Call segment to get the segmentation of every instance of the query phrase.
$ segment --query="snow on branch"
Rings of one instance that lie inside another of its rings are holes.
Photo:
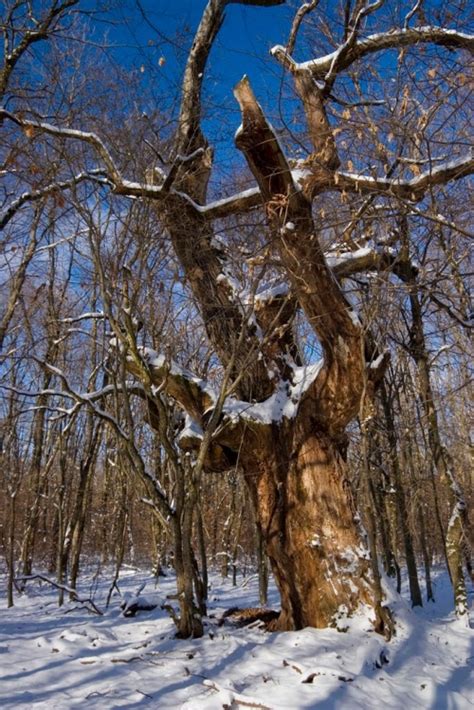
[[[115,184],[121,184],[123,180],[121,174],[110,153],[101,139],[96,134],[75,129],[65,128],[60,128],[48,123],[28,120],[11,113],[4,108],[0,108],[0,121],[6,118],[24,129],[30,137],[34,137],[35,132],[39,132],[54,136],[75,139],[90,144],[101,157],[111,178]]]
[[[363,272],[374,271],[385,268],[389,268],[396,257],[391,249],[381,250],[368,246],[352,251],[331,251],[325,254],[326,261],[328,265],[332,270],[337,278],[349,277],[354,274]]]
[[[93,171],[96,175],[93,179],[97,180],[97,175],[101,173],[113,184],[113,191],[117,194],[132,197],[144,196],[154,198],[164,197],[161,187],[152,184],[135,182],[124,179],[120,171],[103,141],[95,133],[67,128],[61,128],[48,123],[25,119],[0,107],[0,124],[4,119],[8,119],[23,129],[31,139],[37,133],[42,133],[56,137],[77,140],[90,145],[101,159],[106,169]],[[83,180],[87,179],[88,175],[84,174]]]
[[[107,317],[103,311],[99,311],[95,312],[86,312],[81,314],[77,316],[64,318],[60,321],[63,323],[73,323],[78,322],[84,320],[103,320],[107,318]]]
[[[240,213],[245,212],[262,204],[262,199],[260,191],[258,187],[253,187],[233,195],[216,201],[211,202],[204,206],[196,205],[197,210],[209,220],[221,218]]]
[[[324,181],[317,180],[313,187],[312,174],[312,169],[305,165],[293,168],[291,172],[295,186],[302,191],[309,198],[326,191],[333,190],[353,192],[364,194],[385,193],[397,198],[404,199],[414,203],[422,199],[427,190],[438,185],[443,185],[452,180],[460,179],[474,173],[474,158],[469,155],[450,161],[444,162],[408,180],[392,178],[379,177],[342,171],[332,173],[327,172]],[[196,207],[204,216],[210,220],[244,212],[261,205],[263,201],[262,194],[257,186],[246,191],[207,205]],[[439,159],[432,159],[432,163]]]
[[[95,403],[95,399],[100,399],[105,393],[105,387],[98,393],[89,393],[83,394],[78,392],[72,388],[66,376],[63,371],[49,363],[35,358],[37,362],[52,374],[58,377],[62,383],[64,390],[61,394],[75,400],[78,405],[88,405],[98,417],[109,423],[120,438],[129,441],[130,437],[124,430],[116,418],[108,412],[98,407]]]
[[[384,50],[423,43],[431,43],[443,46],[464,49],[470,52],[474,52],[474,35],[460,32],[456,30],[435,26],[423,26],[412,28],[395,28],[386,32],[372,34],[365,38],[357,40],[348,47],[348,41],[336,50],[324,56],[300,63],[294,61],[284,46],[276,45],[271,49],[271,53],[279,62],[293,73],[309,70],[315,79],[324,79],[347,68],[356,61],[372,53]]]
[[[342,344],[345,337],[351,339],[360,337],[360,329],[350,317],[347,302],[325,261],[320,243],[316,237],[310,202],[298,189],[296,177],[289,166],[281,146],[254,95],[248,80],[245,76],[235,87],[234,94],[241,108],[242,120],[242,129],[236,138],[236,145],[242,152],[262,192],[269,224],[274,233],[276,247],[282,263],[287,271],[293,292],[329,356],[334,362],[336,350],[344,359]],[[331,183],[329,178],[324,184]]]
[[[131,438],[113,415],[98,406],[97,402],[112,394],[125,391],[129,394],[134,394],[143,398],[149,394],[153,397],[162,390],[175,399],[196,422],[197,431],[205,411],[216,404],[217,396],[207,382],[197,377],[175,363],[171,363],[150,348],[138,348],[142,363],[137,363],[130,354],[127,358],[127,370],[142,379],[143,371],[140,364],[146,368],[153,383],[149,392],[144,383],[109,384],[95,391],[82,393],[73,389],[62,370],[46,362],[37,360],[43,367],[60,379],[63,390],[49,389],[38,392],[31,392],[3,386],[21,396],[37,398],[40,394],[73,400],[76,404],[69,409],[46,407],[72,417],[81,406],[89,406],[97,417],[109,423],[122,440],[129,443]],[[143,470],[143,474],[157,489],[158,483],[152,474]],[[161,490],[156,490],[164,501],[165,495]],[[99,314],[84,314],[85,317],[93,317]]]
[[[217,398],[215,393],[206,381],[199,378],[177,364],[169,361],[162,355],[150,348],[139,347],[137,351],[138,356],[142,362],[137,362],[136,358],[131,355],[127,356],[127,370],[142,380],[144,366],[152,381],[152,393],[154,388],[163,389],[169,396],[173,397],[188,414],[198,422],[202,422],[202,415],[209,407],[213,406]]]
[[[341,171],[335,172],[332,177],[329,171],[326,175],[325,184],[318,180],[317,187],[319,193],[329,190],[335,190],[363,193],[387,193],[393,196],[413,202],[421,200],[429,188],[462,178],[474,173],[474,159],[471,154],[467,156],[441,163],[408,180],[372,176]],[[263,200],[261,191],[257,186],[203,206],[193,203],[194,208],[210,221],[232,215],[246,212],[254,208],[262,205]],[[312,169],[306,166],[293,168],[291,172],[295,186],[307,194],[306,183],[311,184]],[[438,162],[437,157],[430,162]]]
[[[409,180],[381,178],[345,172],[336,172],[334,178],[335,188],[364,193],[378,192],[391,194],[389,195],[415,202],[422,199],[427,190],[438,185],[443,185],[452,180],[456,180],[474,173],[474,159],[471,154],[467,156],[449,161],[432,168]]]
[[[376,0],[372,4],[362,5],[356,13],[352,23],[352,28],[346,40],[338,49],[334,54],[329,70],[324,78],[327,83],[333,82],[338,70],[339,65],[344,63],[344,61],[356,44],[361,24],[363,19],[378,9],[383,4],[383,0]]]
[[[111,184],[104,175],[103,170],[95,169],[94,170],[82,172],[68,180],[61,181],[49,184],[43,188],[24,193],[10,204],[0,215],[0,230],[4,229],[20,208],[27,203],[34,202],[46,197],[57,194],[85,181],[93,181],[110,186]]]
[[[53,136],[77,140],[87,143],[93,147],[103,162],[105,167],[82,172],[68,180],[51,184],[34,191],[26,192],[14,201],[0,216],[0,230],[4,227],[25,203],[35,201],[84,181],[91,180],[111,187],[114,193],[127,197],[142,197],[157,200],[164,200],[169,193],[181,198],[198,213],[210,221],[234,214],[245,212],[261,204],[260,192],[258,187],[247,189],[227,198],[211,202],[206,205],[200,205],[187,194],[172,187],[178,168],[202,155],[203,149],[199,148],[187,155],[178,155],[168,175],[164,176],[162,184],[143,183],[128,180],[123,177],[102,140],[96,134],[73,129],[56,127],[51,124],[24,119],[0,107],[0,126],[3,119],[8,119],[28,132],[31,137],[36,133],[45,133]]]
[[[3,46],[4,54],[4,65],[0,74],[0,95],[4,94],[8,84],[10,76],[21,56],[25,54],[32,45],[46,39],[58,28],[60,19],[66,15],[66,10],[78,4],[79,0],[65,0],[61,2],[54,2],[43,17],[34,18],[32,6],[28,5],[28,18],[32,26],[28,28],[26,24],[20,31],[16,32],[11,23],[13,13],[23,4],[19,2],[10,3],[8,11],[3,13],[2,19],[4,35],[4,42]],[[15,47],[13,41],[20,38]],[[7,3],[3,3],[4,8],[8,7]]]

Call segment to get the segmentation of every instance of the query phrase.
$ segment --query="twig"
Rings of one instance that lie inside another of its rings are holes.
[[[135,689],[135,693],[136,692],[148,698],[153,699],[153,696],[146,693],[138,689]]]
[[[265,705],[249,698],[241,694],[236,693],[231,689],[225,688],[218,685],[215,681],[209,680],[205,680],[204,685],[219,692],[224,692],[231,695],[231,704],[225,704],[222,706],[226,709],[230,709],[234,705],[239,705],[249,707],[259,708],[263,710],[273,710],[270,706]]]

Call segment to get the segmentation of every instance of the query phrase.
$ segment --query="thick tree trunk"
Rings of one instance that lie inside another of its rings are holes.
[[[335,623],[338,618],[355,612],[361,603],[374,604],[372,577],[369,555],[362,537],[345,468],[345,463],[340,444],[321,433],[315,433],[310,421],[306,420],[303,426],[296,427],[292,438],[288,425],[273,429],[271,439],[265,449],[254,453],[253,461],[244,462],[244,473],[255,503],[273,573],[281,595],[281,613],[277,623],[278,630],[300,629],[308,626],[322,628]]]

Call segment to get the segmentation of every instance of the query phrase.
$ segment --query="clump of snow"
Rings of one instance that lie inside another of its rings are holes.
[[[295,185],[298,189],[301,189],[303,185],[303,181],[307,178],[311,176],[312,174],[311,170],[306,167],[299,167],[297,168],[293,168],[291,171],[292,178]]]
[[[147,583],[142,583],[138,589],[134,593],[127,591],[123,595],[120,607],[124,617],[134,617],[139,611],[146,612],[152,611],[155,609],[161,604],[161,599],[157,594],[151,595],[143,595],[141,594]]]
[[[284,226],[280,229],[280,233],[284,236],[286,233],[295,231],[296,227],[297,226],[293,223],[295,222],[288,221],[290,222],[286,222]]]
[[[263,286],[255,296],[255,302],[256,304],[270,301],[275,298],[282,296],[286,296],[289,292],[289,287],[287,283],[283,282],[272,286],[268,285]]]
[[[327,263],[330,268],[334,268],[341,265],[354,261],[369,255],[374,250],[370,247],[365,247],[352,251],[333,251],[325,254],[325,258]]]
[[[251,403],[233,398],[229,398],[224,405],[223,412],[231,422],[241,419],[262,424],[269,424],[273,422],[280,422],[283,418],[292,419],[296,415],[301,398],[316,378],[323,364],[322,360],[311,365],[294,368],[292,382],[281,380],[275,392],[266,400],[258,403]]]
[[[379,368],[383,361],[385,353],[381,353],[376,359],[371,362],[369,366],[370,368],[375,370]]]
[[[151,348],[145,347],[140,347],[139,351],[149,367],[160,369],[166,366],[170,374],[174,376],[180,377],[198,386],[201,391],[204,392],[213,400],[217,399],[216,393],[208,382],[196,376],[191,372],[173,361],[168,359],[162,354],[158,353]]]
[[[183,429],[179,434],[178,439],[178,443],[186,439],[203,439],[203,433],[202,429],[199,425],[193,418],[186,414],[185,419],[185,425]]]
[[[349,309],[348,312],[350,318],[354,326],[359,327],[362,325],[359,317],[357,313],[353,309]]]

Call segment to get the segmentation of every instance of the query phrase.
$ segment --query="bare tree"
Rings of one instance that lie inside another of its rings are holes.
[[[208,0],[186,62],[179,111],[166,169],[149,169],[142,181],[126,178],[127,161],[98,133],[61,126],[3,108],[0,118],[27,133],[32,140],[83,146],[84,152],[68,182],[59,177],[42,191],[65,191],[85,181],[111,189],[117,197],[134,198],[152,204],[156,220],[167,233],[182,274],[198,310],[211,348],[221,365],[219,388],[210,384],[137,340],[132,299],[116,305],[102,276],[102,293],[124,368],[119,383],[125,393],[127,371],[144,389],[149,415],[156,408],[154,425],[178,477],[178,452],[168,440],[164,397],[171,397],[192,422],[184,447],[195,452],[190,503],[184,510],[186,531],[191,535],[197,487],[203,470],[224,471],[236,466],[242,470],[281,598],[282,610],[276,626],[280,629],[323,627],[366,602],[376,610],[376,629],[390,633],[390,618],[382,603],[375,559],[371,559],[356,509],[346,466],[347,426],[364,415],[388,364],[356,311],[353,297],[341,287],[342,279],[361,271],[384,269],[394,261],[390,248],[359,250],[358,233],[369,211],[377,226],[377,207],[385,213],[403,206],[423,214],[425,196],[472,173],[474,161],[454,140],[451,159],[431,151],[438,146],[431,138],[438,128],[431,115],[441,116],[441,101],[424,118],[425,135],[417,141],[415,158],[406,148],[407,131],[396,140],[390,135],[385,114],[376,117],[382,100],[365,98],[361,66],[385,52],[398,50],[400,76],[411,75],[404,54],[428,46],[460,56],[474,49],[474,38],[460,30],[417,22],[418,2],[400,23],[378,32],[373,31],[384,1],[345,3],[344,22],[328,28],[333,49],[303,63],[293,58],[299,29],[319,8],[317,2],[307,3],[296,15],[287,46],[275,46],[271,53],[291,78],[306,120],[307,157],[292,161],[286,153],[294,150],[297,137],[287,134],[285,148],[254,95],[249,79],[244,77],[233,90],[243,118],[234,141],[256,183],[251,189],[208,202],[208,188],[214,153],[202,131],[202,91],[209,55],[228,6],[235,4],[260,5],[268,11],[283,0]],[[214,239],[222,220],[236,220],[259,209],[264,222],[261,259],[242,260],[237,278],[229,249]],[[118,423],[106,416],[125,447],[131,464],[149,481],[165,514],[172,515],[168,503],[149,475],[132,436],[133,415],[125,397],[124,414],[128,434],[124,436]],[[405,121],[416,86],[417,76],[406,89],[396,85],[393,106],[389,106],[391,125]],[[308,361],[297,340],[298,318],[317,344],[323,359]],[[337,209],[336,239],[329,259],[325,255],[325,213]],[[365,118],[350,147],[339,138],[354,113]],[[38,196],[32,189],[5,209],[9,219]],[[352,82],[341,114],[333,109],[341,100],[333,94],[345,76]],[[356,147],[368,139],[375,163],[365,169]],[[64,377],[63,386],[75,400],[92,406],[90,400],[72,391]],[[416,602],[416,562],[412,558],[410,578]],[[96,254],[95,267],[100,272],[103,260]],[[338,250],[345,249],[345,258],[338,260]],[[410,551],[408,530],[405,548]]]

